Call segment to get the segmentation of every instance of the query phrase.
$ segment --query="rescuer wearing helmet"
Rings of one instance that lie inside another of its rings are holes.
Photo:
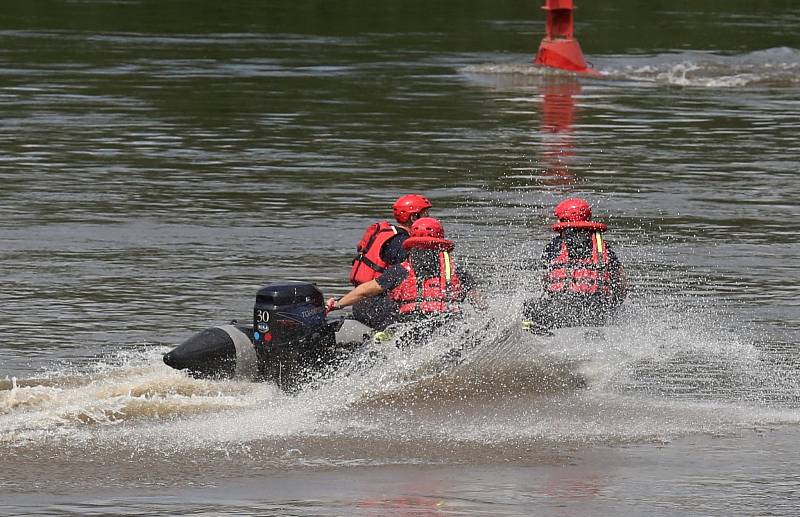
[[[532,329],[546,329],[554,327],[603,325],[625,299],[628,286],[622,264],[603,237],[608,225],[592,220],[591,206],[582,198],[570,198],[559,203],[553,211],[558,221],[552,225],[553,231],[558,233],[544,250],[541,261],[545,271],[543,282],[544,295],[540,298],[526,302],[523,312],[526,319],[523,325]]]
[[[403,262],[389,267],[378,277],[355,287],[340,299],[330,298],[327,303],[328,311],[334,310],[385,295],[394,304],[394,311],[384,315],[384,319],[370,326],[380,330],[392,323],[416,319],[420,317],[447,314],[458,314],[461,310],[460,305],[467,295],[474,292],[474,282],[468,273],[455,265],[451,253],[454,248],[453,242],[444,238],[444,231],[440,222],[434,218],[424,217],[415,221],[411,227],[409,236],[402,245],[409,255]]]
[[[425,217],[432,204],[426,197],[418,194],[408,194],[398,198],[393,205],[393,212],[397,224],[392,224],[387,221],[381,221],[373,224],[366,230],[357,246],[357,254],[353,261],[350,273],[350,281],[355,287],[378,278],[389,266],[402,263],[407,257],[407,252],[403,245],[408,238],[412,224],[421,217]],[[392,316],[396,310],[395,303],[384,296],[367,298],[353,306],[353,318],[371,327],[375,327],[388,317]]]

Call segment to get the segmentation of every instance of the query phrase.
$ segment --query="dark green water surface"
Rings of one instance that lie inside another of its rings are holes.
[[[798,221],[800,217],[800,7],[795,1],[579,1],[576,34],[599,77],[578,77],[536,69],[530,63],[544,31],[543,13],[536,1],[194,1],[8,0],[0,12],[0,470],[0,494],[11,503],[0,514],[119,514],[406,515],[530,515],[534,504],[549,515],[690,515],[795,515],[798,485],[791,466],[800,415],[800,309]],[[160,364],[161,353],[200,329],[250,315],[257,288],[284,277],[315,282],[326,295],[343,294],[354,247],[366,225],[389,216],[393,200],[407,192],[424,192],[488,295],[490,316],[511,329],[538,277],[530,265],[549,238],[552,206],[573,194],[590,199],[634,285],[619,325],[576,364],[550,364],[521,340],[496,345],[490,336],[463,372],[419,383],[424,357],[393,356],[372,372],[290,397],[261,384],[193,380]],[[194,490],[223,485],[230,496],[205,491],[200,507]],[[588,380],[586,389],[563,388],[577,372]],[[281,495],[253,496],[255,486],[281,487]],[[548,389],[529,391],[527,379],[549,378]],[[746,466],[727,451],[745,451]]]

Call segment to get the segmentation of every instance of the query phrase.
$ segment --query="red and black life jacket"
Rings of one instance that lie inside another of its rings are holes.
[[[598,293],[607,296],[612,295],[612,280],[611,273],[608,267],[608,251],[600,231],[596,231],[591,234],[592,248],[591,256],[584,259],[574,259],[570,260],[567,247],[566,240],[562,241],[560,254],[550,261],[549,272],[545,287],[548,293],[572,293],[590,295]]]
[[[387,221],[380,221],[367,228],[357,246],[357,254],[353,261],[350,274],[350,282],[356,286],[370,281],[378,277],[384,271],[388,264],[381,259],[380,252],[385,243],[399,232],[398,228]]]
[[[419,313],[423,314],[456,313],[460,312],[459,302],[464,301],[465,293],[462,283],[455,271],[455,266],[449,252],[442,249],[439,253],[439,276],[423,279],[418,277],[409,259],[400,264],[408,271],[408,275],[402,283],[389,292],[389,297],[398,302],[400,314]]]

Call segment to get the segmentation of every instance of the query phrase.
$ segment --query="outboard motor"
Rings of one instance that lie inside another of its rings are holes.
[[[309,283],[296,281],[285,281],[264,286],[257,293],[253,313],[253,331],[252,336],[258,360],[260,377],[275,379],[281,385],[297,383],[309,370],[323,365],[335,352],[335,327],[326,323],[323,293],[314,285]]]

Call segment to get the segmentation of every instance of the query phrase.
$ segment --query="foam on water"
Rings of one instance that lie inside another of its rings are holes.
[[[247,406],[272,397],[279,391],[272,385],[241,382],[224,382],[194,379],[163,364],[160,356],[168,349],[161,347],[117,353],[106,362],[101,361],[82,372],[73,368],[57,370],[36,379],[9,379],[0,383],[0,442],[12,445],[26,445],[41,439],[61,438],[70,439],[106,427],[157,421]]]

